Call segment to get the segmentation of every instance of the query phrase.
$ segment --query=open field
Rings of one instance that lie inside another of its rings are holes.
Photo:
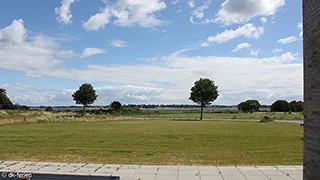
[[[272,117],[273,119],[278,120],[303,120],[303,114],[299,112],[286,113],[280,112],[264,112],[246,113],[230,111],[231,112],[225,111],[224,112],[218,111],[205,111],[203,115],[204,120],[205,119],[252,119],[259,120],[263,118],[263,117],[267,115]],[[200,111],[176,111],[172,110],[174,111],[151,111],[132,115],[130,115],[134,117],[147,118],[199,118],[200,116]]]
[[[149,118],[154,118],[158,119],[165,118],[173,119],[184,118],[197,119],[201,116],[199,111],[159,111],[148,111],[128,113],[121,112],[117,114],[91,114],[87,113],[83,115],[84,114],[73,112],[55,112],[33,111],[32,110],[26,111],[20,111],[0,110],[0,124],[24,123],[45,122],[53,122],[76,121],[95,121],[118,120],[138,119]],[[303,113],[289,113],[257,112],[253,113],[231,112],[208,111],[204,113],[204,119],[214,119],[255,120],[259,120],[266,115],[270,116],[275,120],[303,120]]]
[[[132,164],[180,164],[225,165],[302,165],[303,128],[296,124],[285,123],[228,122],[216,121],[171,121],[167,120],[157,121],[124,120],[119,121],[73,122],[48,122],[9,124],[0,125],[0,160],[6,160],[47,161],[101,163]]]

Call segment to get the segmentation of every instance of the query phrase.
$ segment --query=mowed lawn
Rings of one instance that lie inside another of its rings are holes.
[[[102,163],[131,164],[149,164],[220,165],[302,165],[303,128],[297,124],[291,123],[267,123],[245,122],[200,121],[173,121],[161,120],[155,121],[128,120],[126,121],[81,122],[45,123],[21,124],[14,124],[0,125],[0,160],[54,161],[65,162]]]

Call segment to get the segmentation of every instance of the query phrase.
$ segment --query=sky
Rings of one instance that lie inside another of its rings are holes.
[[[97,91],[98,97],[94,105],[107,105],[116,100],[126,104],[194,104],[189,100],[190,90],[196,80],[203,78],[212,79],[218,87],[219,96],[213,104],[220,105],[234,105],[249,99],[257,99],[262,104],[269,104],[279,99],[289,100],[303,100],[302,7],[301,0],[96,0],[56,0],[52,1],[36,0],[23,1],[17,0],[1,0],[0,5],[0,88],[5,88],[10,99],[15,103],[27,105],[74,105],[72,94],[83,83],[91,83]]]

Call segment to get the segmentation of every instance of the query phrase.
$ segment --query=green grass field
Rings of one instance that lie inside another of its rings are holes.
[[[290,114],[288,113],[279,112],[275,113],[271,112],[265,112],[245,113],[240,112],[238,113],[219,113],[212,111],[206,111],[208,112],[204,112],[203,117],[205,119],[252,119],[259,120],[263,118],[263,117],[267,115],[272,117],[273,119],[278,120],[303,120],[303,114],[301,113],[297,113],[295,112]],[[134,117],[147,118],[199,118],[200,116],[200,111],[149,111],[151,112],[146,112],[138,114],[132,115],[130,115]]]
[[[193,165],[197,164],[208,165],[287,165],[302,164],[303,129],[298,124],[288,123],[267,123],[245,122],[199,121],[180,121],[158,120],[153,121],[131,120],[121,121],[73,122],[51,122],[6,124],[0,125],[0,160],[7,160],[48,161],[73,162],[131,164],[178,164]]]

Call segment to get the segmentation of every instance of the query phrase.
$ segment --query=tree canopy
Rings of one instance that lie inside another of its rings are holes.
[[[94,102],[97,98],[96,92],[91,84],[84,83],[86,84],[82,84],[76,92],[72,95],[73,99],[76,103],[77,104],[82,104],[83,106],[83,110],[85,110],[86,106],[90,104],[93,104]]]
[[[112,110],[116,112],[117,112],[121,109],[122,105],[119,101],[113,101],[110,105]]]
[[[251,112],[251,113],[255,111],[258,111],[261,106],[259,102],[256,100],[248,100],[244,102],[241,102],[241,103],[237,105],[238,109],[245,112]]]
[[[278,100],[274,102],[271,106],[271,111],[274,112],[287,112],[291,111],[291,108],[290,103],[285,100]]]
[[[15,109],[15,107],[9,98],[7,97],[6,90],[2,88],[0,88],[0,109]]]
[[[206,105],[210,105],[214,100],[216,100],[219,95],[218,88],[218,86],[215,86],[214,80],[213,82],[212,80],[205,78],[200,78],[199,80],[195,82],[193,88],[192,86],[191,91],[189,99],[198,104],[201,106],[201,113],[200,120],[202,120],[203,114],[203,109]]]
[[[290,107],[292,112],[299,112],[303,111],[304,107],[303,109],[303,105],[304,105],[302,101],[297,101],[299,102],[295,101],[291,101],[290,103]]]

